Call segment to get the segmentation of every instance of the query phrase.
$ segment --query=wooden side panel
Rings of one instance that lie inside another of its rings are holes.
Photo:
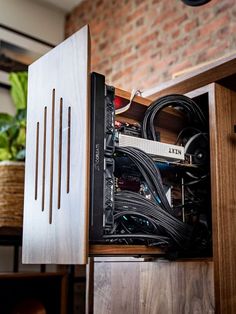
[[[89,148],[90,140],[89,136],[90,122],[88,91],[90,85],[89,80],[90,73],[89,68],[90,61],[89,50],[89,30],[86,26],[30,66],[29,71],[27,127],[26,160],[25,191],[23,237],[23,263],[32,263],[82,264],[87,262],[88,230],[89,156]]]
[[[211,94],[210,103],[210,125],[211,147],[212,192],[213,235],[213,251],[214,257],[215,279],[216,313],[232,314],[236,313],[236,239],[235,235],[236,217],[236,136],[234,132],[234,126],[236,123],[236,93],[222,86],[216,84],[214,90]]]
[[[122,262],[114,261],[112,262],[96,262],[94,268],[94,314],[161,314],[166,313],[171,314],[190,313],[188,314],[202,313],[207,314],[214,313],[213,265],[212,261],[196,261],[170,262],[166,261],[144,262]]]

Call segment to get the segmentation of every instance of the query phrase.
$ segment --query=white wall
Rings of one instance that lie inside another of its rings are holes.
[[[64,37],[64,28],[65,12],[57,8],[54,8],[38,2],[34,0],[0,0],[0,23],[4,24],[8,26],[53,44],[56,44],[62,41]]]
[[[0,112],[8,113],[12,115],[14,115],[16,111],[11,99],[10,95],[9,90],[8,90],[4,88],[0,87]]]
[[[64,38],[64,28],[65,12],[57,8],[38,2],[35,0],[0,0],[0,23],[45,41],[55,45],[62,41]],[[13,105],[8,91],[0,87],[0,112],[6,112],[14,114],[15,110]]]

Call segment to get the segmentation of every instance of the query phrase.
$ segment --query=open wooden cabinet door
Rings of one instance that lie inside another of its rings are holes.
[[[29,69],[26,154],[25,191],[23,234],[23,262],[38,264],[83,264],[87,263],[88,245],[89,184],[90,142],[90,104],[89,100],[90,74],[90,41],[89,28],[86,26],[31,65]]]

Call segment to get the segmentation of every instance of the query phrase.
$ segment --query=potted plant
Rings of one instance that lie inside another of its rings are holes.
[[[12,99],[16,109],[16,114],[13,116],[6,113],[0,113],[0,227],[22,227],[23,208],[24,188],[24,170],[25,148],[26,124],[27,89],[27,72],[19,72],[17,73],[10,73],[9,78],[11,89],[10,91]]]

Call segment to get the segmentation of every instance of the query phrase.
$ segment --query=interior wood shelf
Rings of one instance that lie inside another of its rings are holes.
[[[121,245],[101,244],[91,244],[89,247],[89,255],[92,256],[134,256],[153,255],[157,255],[161,256],[165,255],[165,251],[163,249],[156,247],[148,247],[144,245]]]

